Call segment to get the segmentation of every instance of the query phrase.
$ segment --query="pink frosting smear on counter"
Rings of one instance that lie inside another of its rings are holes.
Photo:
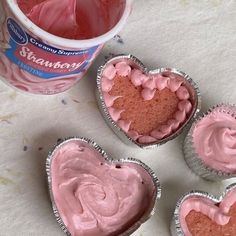
[[[236,174],[236,119],[233,111],[232,111],[227,108],[215,108],[212,112],[201,119],[196,125],[193,132],[193,143],[195,150],[199,157],[203,160],[205,164],[214,169],[226,172]]]
[[[194,196],[190,197],[183,201],[183,202],[180,208],[180,219],[181,227],[183,231],[185,236],[192,236],[188,228],[188,226],[186,222],[186,218],[191,211],[194,211],[199,212],[210,218],[211,220],[219,225],[225,225],[229,223],[230,219],[229,213],[230,209],[236,202],[236,188],[233,188],[232,190],[228,192],[224,198],[220,203],[218,207],[213,201],[205,197],[200,197]]]
[[[136,164],[126,163],[110,163],[103,158],[93,147],[86,143],[81,141],[71,141],[63,144],[54,152],[51,166],[52,182],[52,190],[56,206],[63,221],[72,236],[112,236],[118,235],[124,232],[137,222],[148,210],[152,201],[155,189],[152,179],[146,171],[140,166]]]
[[[20,8],[28,17],[31,21],[44,30],[54,35],[65,38],[72,39],[89,39],[97,37],[107,32],[114,27],[122,15],[125,5],[125,0],[59,0],[16,0]]]

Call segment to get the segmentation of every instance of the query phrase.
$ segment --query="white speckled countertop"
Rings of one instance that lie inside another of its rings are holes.
[[[207,1],[183,0],[136,0],[133,13],[126,27],[121,33],[124,44],[118,42],[114,40],[109,42],[85,78],[71,90],[65,93],[50,97],[27,95],[17,92],[0,82],[0,148],[1,152],[0,163],[0,236],[16,236],[64,235],[54,218],[47,191],[45,165],[45,159],[50,148],[56,143],[58,138],[77,135],[92,138],[110,154],[116,158],[127,157],[137,157],[154,169],[162,183],[162,198],[158,205],[156,215],[132,235],[137,236],[170,236],[169,227],[171,218],[176,202],[181,195],[192,189],[205,190],[218,195],[230,181],[215,183],[204,181],[193,174],[188,168],[183,160],[181,147],[184,135],[155,150],[144,151],[126,146],[113,133],[107,126],[99,113],[95,99],[95,89],[96,69],[109,54],[130,53],[140,58],[149,68],[164,67],[175,67],[189,74],[199,85],[202,95],[204,112],[209,106],[222,102],[236,103],[236,79],[234,73],[236,66],[236,0],[211,0]]]

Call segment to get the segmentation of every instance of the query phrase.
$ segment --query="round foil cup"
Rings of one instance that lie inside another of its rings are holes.
[[[188,200],[187,199],[195,197],[196,198],[201,198],[203,197],[208,199],[212,201],[213,204],[219,204],[224,198],[231,190],[236,189],[236,183],[235,183],[226,187],[226,189],[224,193],[219,197],[214,196],[206,192],[202,191],[192,191],[187,193],[179,199],[176,205],[174,213],[172,219],[170,227],[170,231],[172,236],[185,236],[184,232],[181,225],[181,217],[180,213],[181,211],[181,207],[184,201]]]
[[[185,129],[188,129],[199,112],[201,108],[201,97],[199,89],[197,85],[190,76],[183,72],[179,70],[172,68],[162,68],[154,70],[149,71],[147,67],[136,57],[130,54],[126,55],[127,54],[121,54],[123,55],[118,55],[114,57],[101,66],[98,70],[97,77],[97,82],[96,95],[99,109],[105,121],[108,125],[119,138],[126,144],[132,147],[138,147],[144,149],[151,149],[156,148],[179,136]],[[143,144],[136,141],[129,137],[126,132],[124,132],[112,118],[105,103],[102,88],[102,82],[101,84],[103,72],[109,64],[115,64],[122,61],[126,61],[131,67],[139,70],[145,74],[150,75],[154,75],[162,73],[167,75],[173,73],[183,78],[186,87],[190,93],[191,97],[191,101],[193,106],[192,111],[185,122],[172,134],[154,143],[147,144]]]
[[[135,164],[139,166],[150,176],[155,189],[152,197],[150,200],[150,207],[146,211],[144,215],[134,224],[128,229],[124,232],[116,236],[129,236],[134,232],[151,217],[156,213],[157,205],[161,196],[161,185],[159,180],[154,171],[149,167],[145,164],[139,160],[134,158],[127,158],[116,160],[110,157],[98,144],[91,140],[87,138],[81,137],[69,137],[57,143],[51,151],[50,151],[46,160],[46,168],[48,187],[54,215],[59,225],[66,235],[72,236],[62,219],[59,212],[55,201],[53,192],[52,187],[52,177],[51,168],[52,162],[54,155],[61,146],[74,141],[79,141],[89,145],[93,149],[97,151],[103,158],[107,163],[118,164],[126,163],[130,163]]]
[[[214,181],[219,181],[227,179],[236,177],[236,172],[235,174],[227,173],[223,171],[212,168],[205,163],[202,159],[196,152],[194,145],[193,136],[194,130],[197,124],[204,118],[210,114],[216,109],[220,109],[221,112],[224,112],[224,110],[232,110],[233,114],[234,112],[236,118],[236,106],[232,105],[219,104],[211,108],[205,113],[201,114],[194,122],[187,135],[184,142],[183,147],[184,158],[189,168],[197,175],[207,180]]]
[[[94,38],[83,40],[76,40],[68,39],[56,36],[45,31],[29,20],[19,7],[16,0],[2,0],[0,3],[0,75],[4,81],[16,88],[29,93],[49,95],[63,92],[70,88],[83,77],[86,72],[103,47],[104,43],[111,39],[124,27],[132,9],[132,0],[121,0],[116,4],[110,6],[110,11],[109,26],[106,33]]]

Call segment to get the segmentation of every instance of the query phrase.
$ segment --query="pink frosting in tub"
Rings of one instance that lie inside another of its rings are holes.
[[[125,0],[59,0],[17,0],[17,2],[22,11],[27,15],[29,19],[41,28],[50,33],[64,38],[75,39],[87,39],[96,37],[101,35],[107,32],[117,23],[121,16],[125,5]]]
[[[220,225],[225,225],[229,222],[230,218],[228,215],[230,209],[234,204],[236,201],[236,188],[233,188],[224,198],[219,205],[219,207],[214,204],[214,202],[209,199],[205,197],[203,197],[193,196],[188,198],[181,204],[180,211],[180,219],[181,227],[183,231],[185,236],[191,236],[191,234],[189,230],[185,219],[188,214],[193,210],[193,211],[200,212],[205,215],[207,216],[213,221]]]
[[[57,0],[47,0],[40,3],[31,0],[27,2],[27,7],[31,9],[27,15],[31,21],[46,31],[59,36],[69,38],[74,38],[79,35],[78,28],[79,28],[76,20],[76,0],[60,0],[60,4]],[[21,1],[18,0],[19,5],[21,8]]]
[[[9,42],[9,34],[6,27],[7,15],[10,15],[9,10],[5,5],[4,1],[0,6],[4,8],[1,12],[0,21],[0,76],[6,78],[9,83],[18,88],[22,90],[37,94],[53,94],[62,92],[68,89],[74,85],[79,79],[81,79],[85,72],[88,68],[88,66],[85,67],[83,72],[76,76],[74,75],[68,76],[62,76],[56,77],[52,79],[42,79],[42,78],[29,73],[24,70],[20,68],[9,60],[5,55],[5,49],[10,48],[7,42]],[[43,0],[33,1],[19,0],[24,8],[25,10],[30,3],[35,2],[39,3]],[[94,55],[93,59],[100,50],[102,46],[101,46]]]
[[[105,68],[103,72],[101,81],[104,101],[109,111],[111,117],[120,127],[130,137],[134,140],[140,143],[150,143],[155,141],[160,140],[169,135],[177,130],[180,126],[187,118],[189,114],[192,110],[192,104],[190,100],[190,94],[187,89],[184,85],[184,80],[178,76],[172,74],[168,77],[161,74],[151,75],[146,74],[140,70],[133,68],[127,61],[122,61],[115,64],[108,64]],[[126,77],[128,77],[135,87],[142,86],[141,94],[144,100],[152,100],[157,90],[161,91],[165,88],[169,89],[173,92],[175,92],[180,101],[178,105],[178,109],[171,120],[170,120],[159,129],[153,131],[148,135],[140,135],[135,131],[130,129],[131,122],[129,121],[120,120],[122,111],[116,111],[116,109],[112,107],[116,99],[121,98],[118,96],[114,97],[109,94],[114,84],[113,80],[116,75]]]
[[[215,110],[200,120],[196,125],[193,132],[193,143],[196,153],[198,153],[199,157],[203,160],[205,164],[214,169],[223,171],[229,173],[236,173],[236,119],[231,114],[227,114],[227,110],[222,112],[220,109],[215,109]]]
[[[113,164],[106,162],[96,150],[84,142],[76,141],[71,141],[62,145],[54,154],[51,166],[52,180],[52,189],[54,198],[57,208],[64,223],[73,236],[103,236],[118,235],[126,230],[138,221],[148,211],[155,189],[151,177],[141,167],[136,164],[127,163]]]

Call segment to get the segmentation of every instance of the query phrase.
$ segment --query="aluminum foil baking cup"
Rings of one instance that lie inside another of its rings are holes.
[[[139,59],[132,55],[119,55],[114,57],[107,62],[99,68],[97,76],[97,87],[96,94],[99,108],[101,113],[105,120],[108,125],[122,141],[130,146],[137,147],[137,146],[144,149],[155,148],[175,138],[181,134],[185,128],[189,126],[200,110],[201,106],[201,98],[199,89],[197,85],[190,76],[183,72],[176,69],[167,68],[163,68],[149,71]],[[153,75],[162,73],[167,74],[174,73],[181,76],[184,79],[186,87],[190,93],[193,107],[191,113],[185,123],[180,126],[174,133],[154,143],[148,144],[142,144],[137,142],[128,136],[118,125],[111,117],[107,107],[104,100],[101,81],[104,69],[110,64],[115,64],[122,61],[128,62],[131,67],[138,69],[144,73],[144,74]]]
[[[206,192],[202,191],[192,191],[187,193],[182,197],[180,199],[177,203],[176,206],[172,220],[170,228],[171,234],[173,236],[185,236],[185,235],[181,226],[180,213],[183,202],[190,198],[197,197],[203,197],[208,199],[212,201],[214,205],[215,204],[219,204],[228,193],[232,190],[236,188],[236,183],[235,183],[228,186],[225,191],[220,197],[216,197]]]
[[[185,139],[183,147],[184,157],[186,162],[188,166],[194,173],[203,178],[207,180],[214,181],[219,181],[231,178],[236,177],[236,174],[226,173],[226,172],[214,169],[209,166],[207,166],[203,160],[201,158],[196,152],[194,146],[193,137],[193,133],[195,128],[199,121],[200,121],[205,117],[209,115],[210,113],[216,109],[223,109],[220,111],[224,112],[224,108],[226,111],[226,108],[231,110],[235,112],[236,115],[236,106],[234,105],[230,105],[220,104],[211,108],[205,113],[202,114],[196,118],[194,122]]]
[[[57,221],[62,229],[66,234],[66,235],[71,236],[71,234],[67,228],[61,217],[55,202],[54,195],[52,189],[52,181],[51,166],[54,155],[61,146],[66,144],[72,141],[78,141],[83,142],[89,145],[94,149],[103,157],[106,162],[115,164],[124,163],[131,163],[136,164],[142,167],[150,176],[152,180],[155,190],[152,199],[150,199],[150,206],[140,220],[132,226],[126,231],[117,236],[129,236],[135,231],[152,216],[153,216],[156,211],[156,207],[157,203],[161,196],[161,185],[154,171],[145,164],[139,160],[132,158],[127,158],[116,160],[112,158],[97,144],[93,141],[89,139],[81,137],[71,137],[63,140],[57,143],[51,151],[50,151],[46,160],[46,167],[47,177],[49,192],[52,204],[53,211]]]

